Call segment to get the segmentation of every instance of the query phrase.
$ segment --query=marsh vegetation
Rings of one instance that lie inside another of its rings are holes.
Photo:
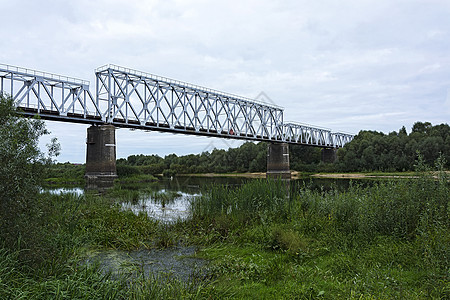
[[[290,188],[283,181],[252,180],[239,186],[216,185],[189,200],[190,216],[170,223],[159,221],[144,211],[138,212],[123,208],[123,204],[149,194],[149,188],[133,190],[118,188],[103,196],[87,193],[80,195],[68,193],[41,193],[37,208],[42,216],[40,243],[14,250],[4,247],[0,252],[0,274],[4,288],[0,293],[2,298],[100,298],[161,298],[168,299],[199,298],[250,298],[257,294],[259,298],[322,299],[372,299],[377,298],[420,299],[445,299],[449,294],[449,206],[450,191],[445,172],[439,180],[425,176],[415,179],[377,181],[365,186],[352,181],[347,189],[337,187],[324,189],[313,188],[303,181]],[[168,276],[150,269],[153,249],[182,249],[194,247],[188,256],[206,261],[202,268],[188,273],[185,277]],[[138,255],[141,261],[129,260],[118,268],[105,268],[105,255],[96,256],[92,253],[111,253],[111,251],[130,257]],[[177,199],[178,193],[154,193],[155,199]],[[142,259],[142,253],[148,253],[148,260]],[[82,264],[87,259],[94,263]]]

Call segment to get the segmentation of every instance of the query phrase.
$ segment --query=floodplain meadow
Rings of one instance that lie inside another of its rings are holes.
[[[0,298],[11,299],[272,299],[448,299],[450,295],[449,270],[450,237],[449,208],[450,190],[447,173],[441,172],[437,176],[424,172],[417,178],[377,181],[369,185],[352,182],[348,188],[312,189],[307,183],[293,186],[282,180],[252,180],[240,186],[215,185],[203,191],[201,196],[192,198],[190,203],[191,217],[168,224],[154,219],[142,212],[137,214],[123,209],[120,203],[124,201],[135,201],[148,191],[117,189],[103,195],[85,193],[85,195],[40,193],[35,205],[40,219],[34,226],[39,238],[32,238],[24,234],[21,241],[14,246],[4,245],[0,251]],[[170,247],[193,246],[199,248],[194,257],[208,261],[206,267],[186,281],[154,275],[150,276],[131,276],[125,273],[116,278],[101,270],[99,264],[82,264],[90,252],[117,249],[125,251]],[[156,196],[165,203],[177,195],[169,193]]]

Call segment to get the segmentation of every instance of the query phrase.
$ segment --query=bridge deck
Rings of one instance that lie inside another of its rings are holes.
[[[327,148],[340,148],[353,139],[352,135],[341,133],[333,133],[327,129],[296,123],[283,123],[283,109],[277,106],[162,77],[113,65],[107,65],[96,70],[96,88],[95,99],[91,94],[88,81],[0,64],[0,92],[11,95],[24,115],[30,116],[39,115],[42,119],[69,122],[91,124],[110,124],[120,127],[215,137],[261,141],[282,142],[315,146]]]

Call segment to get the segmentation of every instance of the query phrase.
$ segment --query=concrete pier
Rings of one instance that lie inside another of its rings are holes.
[[[89,188],[102,188],[111,187],[115,178],[117,178],[116,163],[115,127],[112,125],[102,125],[98,126],[92,125],[87,130],[87,138],[86,171],[85,176],[88,189]]]
[[[336,162],[337,158],[337,149],[331,148],[323,148],[321,152],[321,159],[323,163],[332,163]]]
[[[290,179],[291,177],[289,162],[289,148],[287,143],[268,143],[267,163],[267,167],[266,178],[273,178]]]

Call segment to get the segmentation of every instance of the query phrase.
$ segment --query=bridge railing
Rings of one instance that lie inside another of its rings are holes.
[[[340,148],[345,146],[345,145],[353,140],[354,136],[353,134],[338,132],[334,132],[336,133],[332,133],[331,136],[333,142],[334,148]]]
[[[36,77],[40,77],[61,82],[69,82],[89,86],[89,81],[71,77],[40,71],[30,69],[21,67],[8,65],[0,63],[0,69],[3,72],[10,72],[19,75],[29,76]]]
[[[240,138],[266,140],[277,140],[282,134],[283,110],[277,106],[250,100],[245,98],[186,83],[125,68],[108,65],[97,70],[97,98],[105,114],[102,118],[111,124],[122,123],[131,124],[136,123],[142,126],[155,129],[168,128],[172,130],[182,130],[199,134]]]
[[[237,99],[244,102],[252,103],[256,103],[267,106],[283,110],[282,107],[274,104],[261,101],[254,99],[241,96],[201,86],[174,79],[141,71],[112,64],[107,64],[100,67],[95,70],[96,73],[100,73],[104,72],[108,70],[113,70],[128,74],[133,75],[144,78],[152,79],[158,82],[166,83],[186,88],[205,93],[219,95],[230,98]]]
[[[292,122],[283,124],[283,130],[284,134],[283,138],[286,142],[291,143],[299,144],[310,145],[329,148],[340,148],[353,139],[353,135],[339,132],[334,133],[329,129],[327,128],[298,123]]]
[[[284,138],[286,142],[293,143],[326,147],[332,147],[331,135],[331,131],[329,129],[311,126],[311,125],[290,122],[284,124]]]
[[[155,75],[114,65],[107,65],[96,69],[96,89],[94,98],[89,89],[89,81],[18,67],[0,64],[0,93],[6,93],[12,96],[17,107],[21,108],[23,114],[32,116],[38,114],[44,119],[81,123],[100,124],[109,123],[117,126],[138,129],[164,131],[169,132],[259,141],[284,142],[322,147],[342,147],[354,137],[344,133],[332,133],[330,129],[292,122],[284,123],[282,108],[275,105]]]
[[[34,115],[36,113],[44,117],[56,119],[66,119],[71,120],[91,118],[100,118],[101,113],[89,89],[89,81],[38,71],[17,67],[0,64],[0,92],[9,94],[14,100],[16,106],[21,108],[24,114]]]

